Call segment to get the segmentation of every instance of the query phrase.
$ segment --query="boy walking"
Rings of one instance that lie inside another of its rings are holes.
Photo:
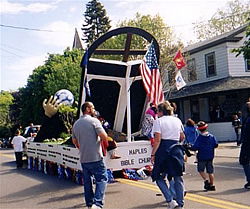
[[[203,121],[199,121],[197,125],[200,132],[200,133],[191,149],[191,150],[198,151],[197,156],[198,163],[197,165],[197,169],[204,181],[204,189],[207,190],[211,191],[215,191],[214,180],[214,169],[213,165],[214,153],[214,149],[218,147],[218,144],[216,138],[211,134],[207,131],[208,125]],[[206,168],[206,172],[205,174],[205,170]]]

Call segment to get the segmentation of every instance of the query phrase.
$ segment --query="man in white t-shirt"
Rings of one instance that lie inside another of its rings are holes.
[[[16,160],[17,169],[18,168],[22,168],[23,164],[22,155],[23,157],[23,142],[24,144],[27,140],[27,139],[20,135],[20,130],[17,130],[14,137],[13,138],[12,142],[11,142],[13,146],[15,154]]]

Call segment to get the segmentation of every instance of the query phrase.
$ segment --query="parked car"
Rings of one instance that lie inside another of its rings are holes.
[[[0,140],[0,144],[1,148],[12,148],[11,139],[11,137],[7,138],[3,138]]]

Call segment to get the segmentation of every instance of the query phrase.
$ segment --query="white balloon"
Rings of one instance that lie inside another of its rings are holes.
[[[62,90],[57,91],[54,96],[55,96],[57,100],[59,100],[60,103],[67,105],[72,105],[74,101],[74,97],[72,93],[69,90],[65,89],[60,89]]]

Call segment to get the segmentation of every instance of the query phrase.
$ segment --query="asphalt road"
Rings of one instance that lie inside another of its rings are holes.
[[[83,197],[83,187],[68,180],[58,178],[54,176],[46,175],[40,172],[32,171],[27,169],[17,170],[15,166],[13,150],[1,150],[0,151],[0,209],[23,208],[69,209],[74,208],[85,208]],[[185,208],[227,208],[245,208],[250,209],[250,190],[244,190],[245,178],[242,168],[238,162],[238,158],[239,148],[231,143],[229,144],[223,144],[217,149],[215,161],[215,179],[216,191],[205,192],[203,189],[203,182],[196,170],[196,164],[194,164],[194,157],[189,158],[186,167],[186,173],[184,176],[187,194],[185,198]],[[109,184],[107,188],[105,202],[105,208],[116,209],[154,208],[166,208],[166,204],[157,187],[150,179],[139,181],[134,181],[123,179],[115,179],[119,182]]]

